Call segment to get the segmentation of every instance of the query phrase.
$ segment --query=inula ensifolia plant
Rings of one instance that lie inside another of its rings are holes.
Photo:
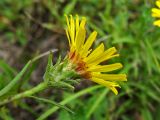
[[[92,49],[92,46],[95,40],[97,35],[97,31],[94,31],[90,34],[88,38],[86,38],[86,27],[85,29],[86,22],[86,18],[84,17],[80,20],[78,19],[80,19],[78,15],[75,16],[75,18],[71,15],[70,14],[69,19],[67,15],[66,17],[67,25],[66,33],[69,43],[69,45],[70,49],[65,58],[61,60],[61,58],[58,59],[55,65],[53,65],[52,60],[52,53],[50,53],[49,57],[48,62],[44,76],[44,81],[35,87],[22,93],[16,95],[1,102],[0,101],[0,105],[2,105],[17,99],[25,97],[28,97],[49,87],[50,85],[54,88],[64,88],[73,90],[75,85],[79,83],[82,79],[90,80],[103,86],[105,86],[113,91],[116,95],[118,94],[117,87],[120,87],[119,82],[126,81],[127,81],[126,74],[112,74],[111,72],[118,69],[122,68],[122,64],[120,63],[105,64],[101,64],[102,62],[109,61],[108,60],[119,56],[115,47],[110,48],[106,50],[105,49],[104,44],[102,43],[97,47],[94,49]],[[8,91],[11,89],[7,89],[6,91],[5,89],[2,95]],[[14,82],[9,86],[13,86],[15,82]],[[18,81],[18,79],[15,80]],[[31,60],[30,63],[32,62]]]
[[[119,54],[116,53],[117,51],[115,47],[113,47],[107,50],[104,49],[104,44],[102,43],[96,48],[93,50],[91,47],[95,40],[98,32],[94,31],[92,32],[86,40],[86,29],[85,27],[86,23],[86,19],[84,16],[80,22],[78,14],[75,19],[74,19],[72,15],[70,15],[70,20],[67,15],[66,17],[67,25],[66,33],[69,43],[70,50],[69,51],[65,58],[62,62],[57,62],[57,63],[54,67],[53,65],[49,63],[47,69],[47,71],[45,75],[45,80],[55,86],[57,83],[59,87],[60,86],[63,85],[61,86],[71,87],[71,83],[75,83],[76,80],[85,78],[109,88],[116,94],[118,94],[116,87],[120,87],[118,83],[120,81],[127,81],[126,74],[116,74],[106,73],[122,68],[122,64],[120,63],[115,63],[107,65],[103,65],[99,64],[101,63],[115,57],[119,57]]]

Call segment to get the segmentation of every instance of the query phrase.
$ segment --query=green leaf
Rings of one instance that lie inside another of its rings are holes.
[[[73,11],[75,6],[77,2],[77,0],[71,0],[73,1],[69,1],[71,2],[65,6],[63,10],[63,14],[64,13],[68,15],[69,14]]]
[[[99,88],[104,87],[102,86],[98,85],[96,86],[92,86],[94,87],[87,88],[79,92],[74,94],[75,95],[72,95],[61,102],[59,103],[62,105],[64,105],[74,100],[79,97],[88,93]],[[36,120],[44,120],[45,119],[59,109],[58,107],[53,107],[49,109],[39,116]]]
[[[153,120],[151,112],[146,108],[144,108],[141,110],[142,114],[144,120]]]
[[[9,110],[6,108],[4,107],[0,109],[0,118],[4,120],[14,120],[10,114],[9,115]]]
[[[57,120],[72,120],[69,114],[67,113],[69,112],[67,112],[63,110],[61,111],[60,112]]]
[[[65,106],[55,102],[48,99],[38,97],[34,96],[30,96],[28,97],[33,98],[40,101],[47,103],[49,103],[63,109],[73,114],[74,112],[70,109],[66,107]]]
[[[44,81],[48,83],[48,82],[50,78],[50,73],[53,66],[53,61],[52,63],[53,55],[54,54],[50,53],[48,58],[48,62],[45,73],[43,79],[44,77]]]
[[[97,96],[97,98],[95,102],[94,102],[92,107],[91,105],[91,107],[87,113],[86,112],[86,117],[87,119],[90,118],[90,117],[96,109],[98,106],[99,108],[99,105],[103,99],[104,99],[106,95],[109,91],[109,90],[105,88],[101,95]]]
[[[0,60],[0,69],[7,74],[7,75],[11,80],[17,72],[16,70],[7,64],[4,60]]]
[[[15,77],[8,85],[1,90],[0,91],[0,98],[2,96],[11,90],[21,78],[30,65],[31,63],[31,61],[29,61],[23,68]]]

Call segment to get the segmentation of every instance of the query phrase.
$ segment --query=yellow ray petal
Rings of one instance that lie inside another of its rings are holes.
[[[157,8],[158,6],[160,9],[160,0],[158,1],[156,1]]]
[[[82,52],[79,50],[82,50],[83,45],[85,41],[86,33],[85,25],[86,23],[86,19],[87,18],[83,17],[79,26],[79,18],[77,14],[76,19],[76,37],[75,41],[76,45],[76,48],[79,53]]]
[[[98,58],[96,57],[99,57],[104,51],[104,44],[102,42],[89,56],[84,59],[84,61],[88,63],[96,59]]]
[[[105,58],[103,61],[105,61],[115,57],[119,57],[120,55],[121,54],[117,54],[113,55],[106,57]]]
[[[92,76],[98,78],[106,80],[114,81],[118,81],[116,80],[121,81],[127,81],[126,74],[101,74],[94,72],[92,72]]]
[[[70,25],[69,22],[68,17],[69,16],[65,15],[67,24],[68,29],[70,29]]]
[[[156,26],[159,26],[160,28],[160,20],[156,20],[153,24]]]
[[[152,10],[152,17],[159,17],[160,15],[160,9],[154,8]]]
[[[116,87],[108,87],[115,93],[113,94],[118,95],[118,91],[117,91]]]
[[[114,54],[116,55],[113,55],[105,57],[105,59],[101,59],[101,58],[95,60],[90,63],[88,63],[88,67],[92,67],[97,65],[104,61],[111,59],[115,57],[119,57],[121,55],[118,54]]]
[[[81,53],[83,57],[86,57],[88,55],[87,52],[92,45],[96,38],[97,34],[97,32],[95,31],[93,32],[92,32],[86,41],[83,47],[83,49],[82,53]]]
[[[160,9],[156,8],[152,8],[152,12],[156,13],[160,13]]]
[[[75,22],[71,14],[70,17],[70,35],[73,42],[75,39]]]
[[[92,81],[99,84],[109,88],[110,88],[117,96],[118,92],[115,87],[120,87],[117,83],[113,82],[105,81],[105,80],[93,77],[91,80]]]
[[[160,18],[160,14],[152,13],[152,17],[159,18]]]
[[[121,63],[113,63],[115,64],[105,65],[101,65],[97,66],[89,67],[88,71],[95,72],[108,72],[119,69],[123,67]]]
[[[65,15],[67,24],[68,29],[67,27],[68,34],[67,32],[68,35],[67,35],[70,39],[70,44],[74,46],[75,46],[75,43],[74,37],[73,33],[74,35],[73,29],[74,31],[73,26],[74,28],[73,22],[73,18],[70,19],[70,22],[67,15]],[[72,27],[71,29],[71,25],[72,23]],[[71,21],[71,19],[72,19],[72,20]]]
[[[76,34],[79,29],[79,17],[80,16],[76,15]]]
[[[156,8],[152,8],[152,10],[150,10],[154,13],[160,14],[158,13],[160,13],[160,9]]]
[[[79,53],[80,51],[80,50],[84,43],[86,35],[86,30],[84,28],[80,27],[76,36],[75,42],[76,44],[76,49]]]
[[[88,66],[96,65],[102,62],[117,56],[119,56],[119,54],[113,55],[116,51],[117,52],[116,48],[115,47],[111,47],[113,48],[110,48],[107,50],[102,54],[100,56],[93,60],[88,62],[88,61],[86,62],[90,65]]]
[[[84,17],[83,16],[80,24],[80,27],[84,28],[86,23],[86,18]]]
[[[71,40],[70,39],[68,30],[66,28],[65,32],[66,31],[67,38],[68,38],[69,45],[71,48]]]

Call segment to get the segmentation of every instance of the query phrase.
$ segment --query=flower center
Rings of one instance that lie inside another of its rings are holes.
[[[91,76],[90,71],[87,71],[88,66],[86,64],[83,60],[83,58],[75,51],[72,52],[71,50],[68,55],[68,56],[71,61],[75,66],[75,70],[78,74],[87,79],[91,78]]]

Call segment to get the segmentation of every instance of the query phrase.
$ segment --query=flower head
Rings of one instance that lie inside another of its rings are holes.
[[[152,17],[158,18],[158,20],[154,21],[153,25],[154,24],[156,26],[160,27],[160,0],[157,0],[156,2],[156,6],[159,8],[152,8]]]
[[[105,86],[109,88],[116,94],[118,94],[116,87],[120,87],[118,83],[118,81],[127,81],[126,76],[126,74],[110,74],[106,72],[109,72],[122,68],[122,64],[121,63],[117,63],[106,65],[102,65],[101,63],[115,57],[117,57],[120,55],[116,53],[117,51],[115,47],[113,47],[107,50],[104,49],[104,44],[102,43],[96,48],[93,50],[91,47],[95,40],[97,35],[97,32],[95,31],[92,32],[86,40],[86,30],[85,26],[86,22],[86,18],[84,16],[80,22],[78,14],[75,20],[71,14],[69,19],[67,15],[66,17],[67,25],[66,33],[68,38],[70,49],[69,53],[68,54],[68,58],[70,62],[74,67],[75,71],[81,76],[94,82]]]

